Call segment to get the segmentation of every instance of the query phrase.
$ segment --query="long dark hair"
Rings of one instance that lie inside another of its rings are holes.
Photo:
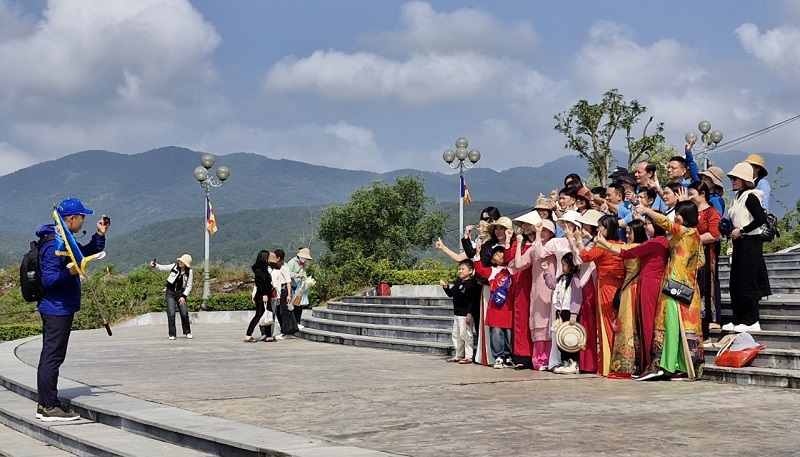
[[[606,240],[619,240],[619,225],[616,217],[609,215],[603,215],[598,221],[598,227],[603,226],[607,232],[605,236]]]
[[[628,225],[633,235],[633,239],[627,241],[634,243],[642,243],[647,241],[647,234],[646,234],[644,222],[638,219],[633,219]]]
[[[268,269],[270,252],[266,250],[260,250],[258,253],[255,261],[251,268],[254,274],[256,287],[258,289],[269,289],[271,286],[271,277]]]
[[[653,236],[654,238],[660,236],[666,236],[666,230],[662,227],[657,224],[656,223],[654,219],[648,215],[645,215],[645,218],[649,221],[650,221],[653,226],[654,230],[654,234]],[[661,214],[663,214],[657,211],[655,211],[656,213]]]
[[[694,189],[700,194],[704,194],[704,198],[707,203],[710,203],[710,199],[711,191],[707,185],[707,184],[701,181],[695,181],[690,184],[689,189]]]
[[[487,213],[492,221],[494,221],[498,220],[501,216],[501,214],[498,208],[491,206],[484,208],[481,212],[478,218],[482,218],[484,213]]]

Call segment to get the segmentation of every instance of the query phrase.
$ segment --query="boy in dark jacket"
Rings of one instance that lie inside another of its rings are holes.
[[[472,260],[466,259],[459,262],[458,273],[458,278],[451,287],[442,280],[439,281],[446,294],[453,299],[454,316],[452,336],[455,353],[454,357],[448,358],[447,362],[457,362],[461,364],[471,364],[473,352],[473,336],[472,323],[473,317],[479,314],[481,287],[474,276],[474,264]]]

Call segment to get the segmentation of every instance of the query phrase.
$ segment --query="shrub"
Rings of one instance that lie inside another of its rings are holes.
[[[6,324],[4,325],[0,325],[0,341],[10,341],[36,335],[42,334],[42,326],[34,324]]]

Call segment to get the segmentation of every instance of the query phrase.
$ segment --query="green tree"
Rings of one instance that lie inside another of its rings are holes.
[[[434,200],[425,196],[423,179],[417,176],[403,176],[397,178],[394,184],[379,181],[373,182],[371,186],[356,190],[345,204],[329,206],[322,214],[318,228],[318,237],[326,243],[328,250],[319,260],[319,267],[315,273],[318,281],[317,288],[321,299],[354,292],[358,288],[375,283],[388,269],[401,269],[411,267],[416,260],[411,253],[412,248],[429,247],[436,238],[444,234],[444,225],[450,215],[441,209],[429,213],[428,207]]]
[[[620,130],[624,132],[628,153],[628,170],[633,169],[636,163],[644,159],[649,159],[651,153],[664,144],[665,139],[663,135],[664,123],[657,123],[654,133],[648,135],[647,131],[653,120],[651,115],[642,132],[641,137],[635,138],[633,134],[633,128],[639,121],[642,114],[646,113],[647,108],[636,100],[626,102],[617,89],[612,89],[604,93],[601,103],[591,104],[586,100],[581,100],[569,110],[553,116],[558,123],[553,128],[567,137],[565,148],[573,150],[588,162],[588,170],[592,178],[602,183],[606,181],[614,159],[611,150],[611,143],[616,133]]]

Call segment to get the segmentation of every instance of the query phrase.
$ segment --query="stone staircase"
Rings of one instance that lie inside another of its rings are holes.
[[[309,340],[339,344],[420,352],[448,356],[453,352],[450,336],[452,323],[452,304],[437,285],[408,288],[394,286],[390,297],[368,295],[345,297],[340,301],[329,303],[327,308],[314,308],[311,317],[304,318],[300,336]],[[778,387],[800,388],[800,253],[765,255],[773,294],[761,303],[760,311],[762,332],[752,332],[754,339],[767,345],[747,368],[718,367],[713,363],[716,358],[716,350],[706,349],[705,380]],[[720,258],[720,274],[723,297],[723,323],[729,322],[731,313],[728,284],[729,274],[728,258]],[[716,341],[727,333],[714,329],[711,337]]]
[[[766,344],[766,348],[761,351],[747,367],[740,368],[718,367],[713,363],[716,358],[716,350],[706,350],[705,356],[706,364],[704,375],[706,380],[777,387],[800,388],[800,254],[792,253],[765,255],[773,295],[760,302],[760,325],[763,331],[750,333],[757,342]],[[729,267],[727,258],[720,258],[721,289],[723,293],[722,314],[723,324],[731,320],[730,300],[728,294]],[[717,340],[729,332],[719,330],[711,330],[712,339]]]

